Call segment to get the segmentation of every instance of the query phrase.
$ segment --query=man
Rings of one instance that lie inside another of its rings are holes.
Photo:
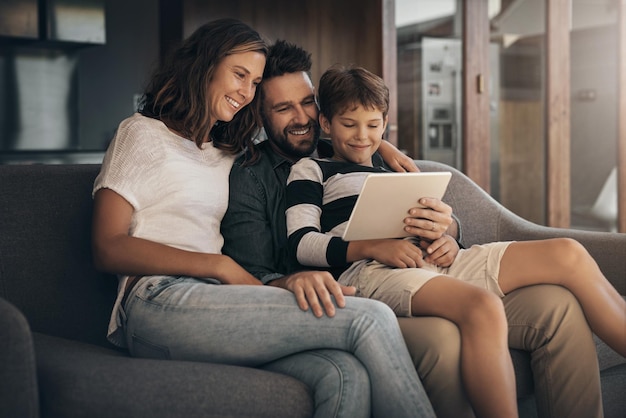
[[[292,291],[302,309],[311,309],[315,316],[334,314],[331,295],[351,294],[352,290],[341,286],[318,271],[301,271],[299,266],[289,264],[285,218],[285,185],[292,164],[315,151],[325,154],[324,142],[319,141],[318,109],[310,76],[310,54],[294,45],[279,40],[270,50],[257,98],[268,138],[236,161],[231,172],[229,207],[221,225],[225,241],[223,251],[266,284],[282,287]],[[570,293],[556,286],[534,286],[513,292],[503,298],[509,326],[509,347],[528,351],[531,356],[539,415],[543,417],[602,417],[599,372],[594,342],[579,305]],[[438,417],[473,417],[473,412],[462,389],[460,373],[460,338],[458,330],[451,322],[435,317],[398,318],[404,337],[422,382]],[[434,200],[429,202],[432,210],[417,211],[406,222],[411,233],[430,240],[441,237],[444,231],[453,237],[457,235],[450,207],[442,202]],[[446,257],[445,251],[434,251],[430,258]],[[397,156],[400,166],[408,167],[407,161]]]

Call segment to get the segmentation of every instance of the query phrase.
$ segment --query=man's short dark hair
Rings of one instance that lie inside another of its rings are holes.
[[[269,79],[289,73],[303,72],[310,73],[312,65],[311,54],[302,48],[296,45],[283,40],[277,40],[274,44],[270,46],[267,56],[263,79]]]

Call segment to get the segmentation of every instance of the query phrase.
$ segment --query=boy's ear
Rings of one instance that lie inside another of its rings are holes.
[[[389,118],[387,114],[384,118],[383,129],[384,132],[386,130]]]
[[[321,112],[319,115],[319,122],[321,127],[325,134],[330,134],[330,122]]]

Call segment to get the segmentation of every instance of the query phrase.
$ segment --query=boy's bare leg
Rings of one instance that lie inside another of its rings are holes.
[[[439,275],[426,283],[413,297],[411,305],[413,315],[433,315],[448,319],[459,327],[461,339],[461,372],[467,395],[477,415],[483,417],[518,417],[514,371],[508,347],[508,328],[502,300],[493,293],[453,278]]]
[[[626,356],[626,302],[606,278],[602,274],[596,263],[583,246],[575,240],[563,238],[549,240],[514,242],[508,247],[501,260],[499,276],[499,286],[505,294],[522,287],[537,284],[554,284],[563,286],[575,295],[580,304],[592,330],[604,341],[622,356]]]

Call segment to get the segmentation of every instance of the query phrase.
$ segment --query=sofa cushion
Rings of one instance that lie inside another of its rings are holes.
[[[98,272],[93,265],[91,251],[91,220],[92,204],[91,191],[95,177],[99,171],[99,165],[78,165],[0,166],[0,248],[0,294],[23,312],[33,331],[64,337],[107,346],[106,332],[118,282],[114,276]]]
[[[34,335],[42,411],[46,411],[46,417],[75,417],[96,418],[123,417],[127,418],[162,417],[239,417],[244,416],[267,417],[307,417],[313,415],[313,401],[308,387],[292,377],[257,369],[207,363],[132,358],[119,351],[35,333]]]

